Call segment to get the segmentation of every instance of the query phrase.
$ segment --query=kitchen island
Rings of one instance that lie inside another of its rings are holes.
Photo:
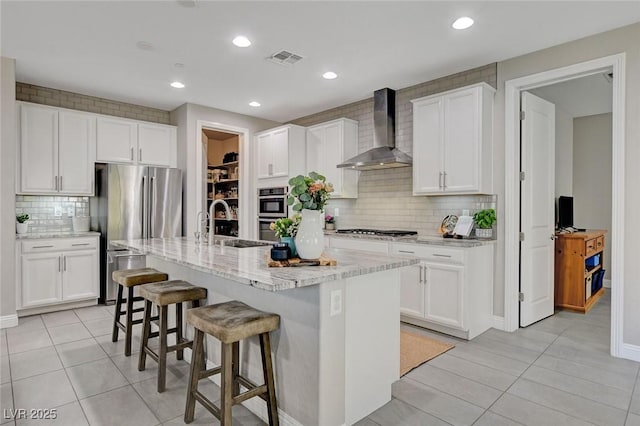
[[[338,260],[337,266],[311,266],[287,268],[268,268],[266,261],[271,246],[240,248],[221,245],[197,245],[194,240],[183,238],[118,241],[113,244],[147,254],[147,266],[169,273],[170,279],[180,279],[208,288],[208,304],[239,300],[261,310],[277,313],[281,316],[280,329],[272,334],[278,403],[281,423],[295,425],[333,425],[352,424],[391,400],[391,386],[399,376],[400,268],[417,264],[417,259],[394,257],[385,255],[329,248],[324,253]],[[252,339],[249,345],[241,346],[241,373],[258,383],[262,382],[258,339]],[[207,360],[215,365],[220,365],[219,343],[208,336]],[[266,420],[266,404],[260,399],[254,398],[244,403],[249,409]]]

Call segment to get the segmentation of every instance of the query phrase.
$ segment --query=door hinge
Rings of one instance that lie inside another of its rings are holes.
[[[526,111],[522,110],[520,112],[520,118],[521,122],[523,120],[525,120],[525,112]]]
[[[520,302],[523,302],[524,300],[524,293],[520,292],[519,291],[518,297]]]
[[[525,239],[525,234],[522,232],[520,232],[519,235],[519,239],[520,241],[524,241]]]
[[[525,179],[525,173],[526,172],[522,171],[520,173],[520,181],[524,181]]]

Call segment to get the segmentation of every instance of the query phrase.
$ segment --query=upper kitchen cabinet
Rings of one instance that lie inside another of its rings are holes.
[[[294,125],[287,125],[255,134],[256,150],[256,159],[257,179],[269,179],[280,178],[286,180],[291,176],[306,173],[305,162],[305,130],[303,127]]]
[[[23,194],[47,194],[92,195],[94,190],[93,166],[95,154],[96,119],[94,115],[75,111],[27,103],[20,103],[20,129],[19,172],[17,192]]]
[[[312,126],[307,128],[306,143],[306,162],[308,171],[316,171],[326,176],[326,181],[332,183],[335,188],[331,198],[357,198],[358,182],[359,171],[341,168],[337,168],[337,165],[356,155],[358,148],[358,121],[342,118]]]
[[[97,140],[96,161],[108,163],[118,163],[148,165],[167,167],[176,167],[177,161],[176,127],[172,126],[110,117],[100,116],[97,122]]]
[[[493,100],[495,89],[485,83],[482,83],[438,94],[413,100],[413,195],[474,194],[489,194],[493,192],[492,177],[492,138]]]

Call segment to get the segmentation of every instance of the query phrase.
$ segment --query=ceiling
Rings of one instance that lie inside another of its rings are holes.
[[[607,113],[612,112],[613,91],[612,82],[605,77],[605,73],[598,73],[592,75],[530,90],[534,94],[553,103],[574,118]]]
[[[375,89],[386,87],[398,89],[640,21],[640,2],[590,1],[435,2],[429,1],[294,1],[137,1],[1,1],[1,55],[16,58],[17,81],[169,110],[189,102],[282,122],[370,97]],[[285,67],[264,59],[283,48],[304,58],[297,64]],[[452,21],[463,14],[475,18],[475,25],[468,30],[456,31],[451,28]],[[240,33],[253,41],[250,47],[242,49],[231,44],[231,39]],[[339,73],[336,80],[324,80],[321,76],[327,69]],[[185,89],[170,88],[169,83],[175,80],[185,82]],[[135,47],[140,41],[152,44],[151,51]],[[253,99],[263,104],[258,109],[247,105]]]

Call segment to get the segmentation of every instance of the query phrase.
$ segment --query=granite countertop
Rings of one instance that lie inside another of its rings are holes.
[[[102,234],[100,232],[92,231],[85,232],[69,232],[47,233],[34,233],[16,234],[16,240],[33,239],[63,238],[87,237],[96,235],[98,236]]]
[[[195,240],[182,237],[178,238],[116,241],[112,244],[183,265],[193,269],[269,291],[280,291],[319,284],[324,282],[338,280],[413,265],[420,261],[416,258],[408,258],[337,249],[325,249],[325,254],[337,259],[337,266],[311,266],[280,268],[267,268],[266,260],[271,246],[240,248],[225,246],[196,245]]]
[[[325,231],[325,236],[333,238],[341,238],[384,241],[402,243],[417,244],[436,245],[454,247],[475,247],[495,243],[497,240],[477,239],[465,239],[443,238],[440,236],[423,236],[419,235],[395,237],[391,236],[377,235],[347,234],[331,231]]]

